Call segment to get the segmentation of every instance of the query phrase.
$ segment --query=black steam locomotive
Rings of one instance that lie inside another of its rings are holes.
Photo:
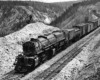
[[[61,30],[53,31],[53,32],[49,34],[37,36],[39,37],[37,39],[31,38],[30,41],[28,41],[24,43],[23,43],[22,47],[23,45],[23,54],[21,54],[17,56],[14,64],[15,66],[15,71],[18,72],[27,72],[33,70],[33,69],[47,60],[52,58],[54,56],[60,51],[64,49],[71,43],[74,41],[77,41],[75,40],[79,39],[92,31],[98,27],[100,23],[100,20],[99,19],[86,23],[82,23],[78,25],[74,26],[72,27],[74,28]]]

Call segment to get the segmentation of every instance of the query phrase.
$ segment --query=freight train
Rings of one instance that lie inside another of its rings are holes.
[[[45,62],[45,61],[50,59],[54,56],[60,51],[66,48],[67,48],[68,45],[73,42],[76,41],[87,34],[99,27],[100,23],[100,19],[95,20],[91,21],[90,21],[86,23],[82,23],[75,26],[72,27],[74,28],[69,29],[65,29],[54,31],[52,33],[44,35],[39,35],[37,39],[32,38],[28,41],[24,43],[23,42],[22,48],[23,46],[23,54],[19,54],[16,58],[14,65],[15,65],[15,71],[18,72],[28,72],[34,69],[38,66]]]

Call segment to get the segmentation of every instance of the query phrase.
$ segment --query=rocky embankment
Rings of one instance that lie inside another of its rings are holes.
[[[14,64],[15,58],[18,54],[19,54],[23,52],[22,49],[22,43],[26,41],[30,40],[31,36],[33,38],[37,38],[38,35],[43,35],[49,33],[50,33],[55,30],[59,30],[59,29],[55,27],[55,28],[51,26],[49,26],[39,22],[35,23],[33,23],[29,24],[22,29],[18,31],[4,37],[1,37],[0,40],[0,76],[12,70],[13,68],[14,70],[13,62]]]

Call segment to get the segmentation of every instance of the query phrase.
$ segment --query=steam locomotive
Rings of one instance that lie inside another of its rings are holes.
[[[53,31],[53,32],[49,34],[37,36],[39,37],[37,39],[31,38],[30,41],[28,41],[24,43],[23,42],[22,48],[23,46],[23,54],[19,54],[16,58],[14,65],[15,65],[15,71],[18,72],[28,72],[34,69],[38,66],[43,63],[47,60],[51,59],[54,56],[60,51],[66,48],[67,48],[68,45],[74,41],[78,40],[79,39],[92,31],[98,27],[99,27],[100,23],[100,20],[99,19],[91,21],[90,21],[87,23],[82,23],[75,26],[72,27],[74,28],[61,30]]]

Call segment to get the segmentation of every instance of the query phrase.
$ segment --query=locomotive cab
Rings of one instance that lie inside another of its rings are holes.
[[[23,54],[26,56],[35,56],[33,55],[38,54],[36,53],[35,42],[37,41],[33,41],[33,38],[32,40],[24,43],[23,46]]]

